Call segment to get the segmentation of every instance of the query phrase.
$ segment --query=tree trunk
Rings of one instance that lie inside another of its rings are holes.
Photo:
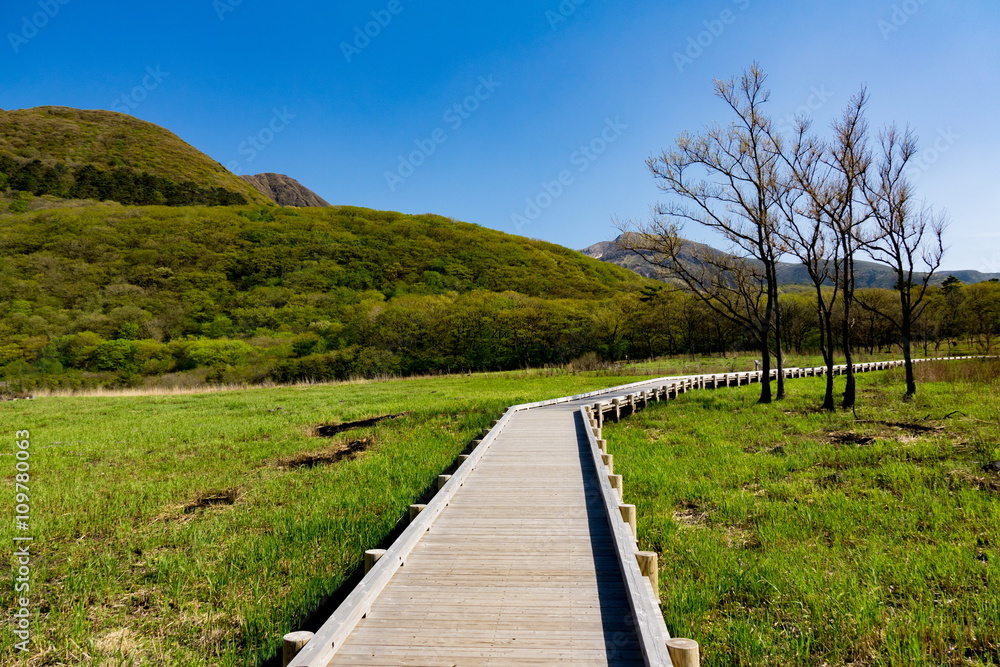
[[[846,370],[846,381],[842,404],[843,409],[853,409],[856,401],[856,384],[853,364],[852,343],[852,302],[854,297],[855,277],[853,256],[849,241],[845,238],[842,242],[845,254],[844,259],[844,288],[843,292],[844,304],[844,317],[842,331],[842,339]]]
[[[846,368],[846,383],[843,396],[842,407],[846,409],[854,408],[856,397],[856,387],[851,346],[850,324],[848,315],[850,308],[845,304],[845,316],[842,333]]]
[[[821,350],[826,366],[826,383],[824,399],[822,409],[831,412],[835,410],[834,387],[834,367],[833,332],[832,319],[829,312],[820,312],[820,342]]]
[[[782,331],[780,309],[778,301],[778,293],[776,273],[772,267],[771,272],[772,281],[771,284],[771,290],[773,294],[774,306],[775,340],[776,345],[775,352],[775,359],[777,370],[777,388],[776,399],[781,400],[785,398],[783,367],[783,361],[781,331]]]
[[[904,362],[906,385],[906,392],[904,396],[904,401],[910,401],[916,393],[916,387],[913,369],[911,337],[912,321],[909,310],[905,308],[902,314],[901,327],[901,340]]]
[[[770,375],[771,371],[771,359],[768,335],[766,331],[761,337],[762,343],[760,346],[760,351],[762,356],[761,360],[762,364],[761,369],[762,373],[761,380],[761,394],[757,404],[768,404],[772,402],[772,396]],[[767,329],[771,328],[768,325]]]

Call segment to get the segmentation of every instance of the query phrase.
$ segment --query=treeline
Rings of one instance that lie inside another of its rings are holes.
[[[244,205],[248,203],[244,195],[220,187],[204,188],[191,181],[178,182],[120,165],[106,171],[89,164],[73,166],[60,162],[46,164],[39,160],[21,161],[9,155],[0,153],[0,192],[12,190],[38,196],[49,195],[61,198],[113,201],[129,205],[156,205],[179,206],[196,205],[219,206]],[[11,206],[15,212],[24,212],[25,206],[23,198],[14,200]]]
[[[69,327],[70,333],[60,323],[66,315],[20,300],[4,304],[0,375],[9,388],[22,390],[37,386],[132,385],[169,374],[189,374],[207,382],[319,381],[443,372],[490,371],[566,364],[592,353],[606,362],[685,354],[721,354],[750,348],[754,338],[691,294],[669,289],[649,289],[597,299],[549,299],[514,293],[471,292],[398,296],[390,299],[377,292],[360,293],[305,313],[293,307],[272,309],[267,320],[243,308],[229,308],[196,325],[192,333],[173,338],[163,336],[154,313],[142,308],[135,292],[104,313],[90,313]],[[932,288],[929,312],[916,342],[929,353],[951,353],[957,348],[992,353],[1000,333],[1000,282]],[[779,302],[786,321],[786,349],[810,353],[819,348],[820,324],[804,293],[793,291],[782,294]],[[858,347],[874,355],[898,351],[893,330],[880,318],[866,317],[856,323]],[[892,302],[891,290],[866,289],[864,297]],[[274,297],[277,293],[254,290],[253,298]],[[291,297],[288,306],[316,300]]]
[[[658,283],[564,248],[434,216],[414,216],[352,208],[306,210],[238,207],[133,207],[101,204],[0,215],[0,391],[21,391],[40,386],[67,387],[153,383],[300,381],[446,372],[491,371],[566,364],[591,355],[607,362],[683,354],[721,354],[753,348],[754,332],[723,316],[696,294]],[[992,350],[1000,330],[1000,283],[965,285],[950,280],[930,289],[915,341],[932,351]],[[807,352],[818,349],[822,330],[809,288],[795,286],[780,293],[783,349]],[[895,346],[896,339],[882,317],[855,316],[855,344],[875,354]],[[891,290],[859,290],[859,297],[871,302],[899,303]],[[844,318],[839,305],[831,314],[836,328]]]
[[[136,207],[105,204],[0,215],[0,373],[21,382],[133,382],[152,376],[207,368],[230,379],[302,378],[327,379],[357,374],[416,373],[443,370],[487,370],[562,363],[593,348],[591,321],[595,304],[614,302],[653,282],[561,247],[434,216],[413,216],[351,208],[302,210],[276,208]],[[244,355],[228,361],[188,352],[190,345],[207,339],[241,343]],[[622,353],[612,346],[600,351],[610,358]]]

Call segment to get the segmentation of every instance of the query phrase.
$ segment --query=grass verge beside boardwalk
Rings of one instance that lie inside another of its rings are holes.
[[[756,387],[691,392],[670,403],[656,405],[605,430],[618,473],[624,474],[626,501],[638,506],[640,547],[660,552],[664,616],[672,634],[700,640],[706,667],[742,665],[799,666],[881,666],[1000,665],[1000,475],[982,470],[983,465],[1000,457],[1000,365],[995,361],[918,364],[919,392],[913,403],[903,403],[901,370],[860,375],[857,414],[816,412],[823,390],[822,378],[789,381],[789,399],[766,406],[755,405]]]
[[[364,550],[377,546],[405,512],[478,433],[510,405],[613,386],[636,378],[515,373],[176,396],[50,398],[1,404],[0,430],[7,443],[0,451],[0,476],[10,493],[9,515],[0,525],[0,541],[13,545],[14,433],[19,430],[31,431],[31,531],[34,540],[30,602],[33,624],[30,656],[16,653],[10,622],[0,628],[0,664],[67,665],[257,666],[276,654],[282,633],[300,628],[301,621],[359,565]],[[314,426],[403,413],[409,414],[325,438],[315,437]],[[3,599],[7,619],[14,613],[12,593]],[[365,452],[346,456],[344,451],[362,440]]]

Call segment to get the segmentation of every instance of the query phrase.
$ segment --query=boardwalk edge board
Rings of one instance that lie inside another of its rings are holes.
[[[374,564],[362,580],[298,654],[288,663],[288,667],[327,667],[360,621],[369,613],[372,604],[454,496],[514,414],[522,411],[575,402],[614,394],[620,399],[581,407],[579,413],[584,423],[598,475],[607,518],[615,536],[619,565],[628,591],[644,658],[650,667],[673,667],[665,645],[670,636],[649,579],[641,574],[635,555],[635,541],[619,510],[620,500],[605,470],[599,439],[590,425],[590,409],[594,408],[599,430],[605,411],[627,407],[633,412],[648,403],[649,395],[645,390],[638,395],[630,390],[646,387],[658,401],[661,391],[667,400],[693,388],[706,388],[710,380],[715,387],[739,386],[762,381],[763,371],[735,373],[670,376],[645,380],[586,393],[509,407],[451,476],[396,540]],[[903,360],[854,364],[855,373],[882,370],[903,366]],[[806,368],[784,368],[784,378],[821,376],[826,373],[826,366]],[[992,357],[976,356],[913,359],[913,362],[963,360]],[[839,375],[848,369],[846,365],[836,365],[833,370]],[[777,370],[771,370],[771,379],[777,378]]]
[[[641,574],[636,557],[636,542],[630,526],[624,522],[619,506],[622,500],[611,486],[602,458],[602,454],[593,430],[590,426],[590,408],[584,407],[578,412],[586,430],[590,450],[598,475],[598,481],[607,519],[615,541],[615,552],[618,557],[618,563],[626,588],[640,646],[646,664],[658,667],[673,667],[667,651],[666,641],[670,638],[660,608],[648,579]]]

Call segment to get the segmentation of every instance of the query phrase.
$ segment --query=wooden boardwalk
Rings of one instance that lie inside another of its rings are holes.
[[[760,373],[726,374],[663,378],[573,397],[510,408],[427,505],[411,517],[411,523],[323,627],[290,663],[292,667],[372,666],[391,667],[562,665],[634,665],[673,666],[665,646],[669,638],[650,579],[640,573],[633,530],[625,521],[620,478],[615,479],[601,450],[600,426],[605,415],[629,414],[653,400],[670,399],[690,389],[736,386],[760,381]],[[786,369],[786,377],[816,376],[826,369]],[[858,372],[890,368],[898,363],[858,364]]]
[[[598,477],[578,410],[558,407],[516,413],[438,518],[329,665],[629,665],[643,664],[604,506],[597,488]]]

